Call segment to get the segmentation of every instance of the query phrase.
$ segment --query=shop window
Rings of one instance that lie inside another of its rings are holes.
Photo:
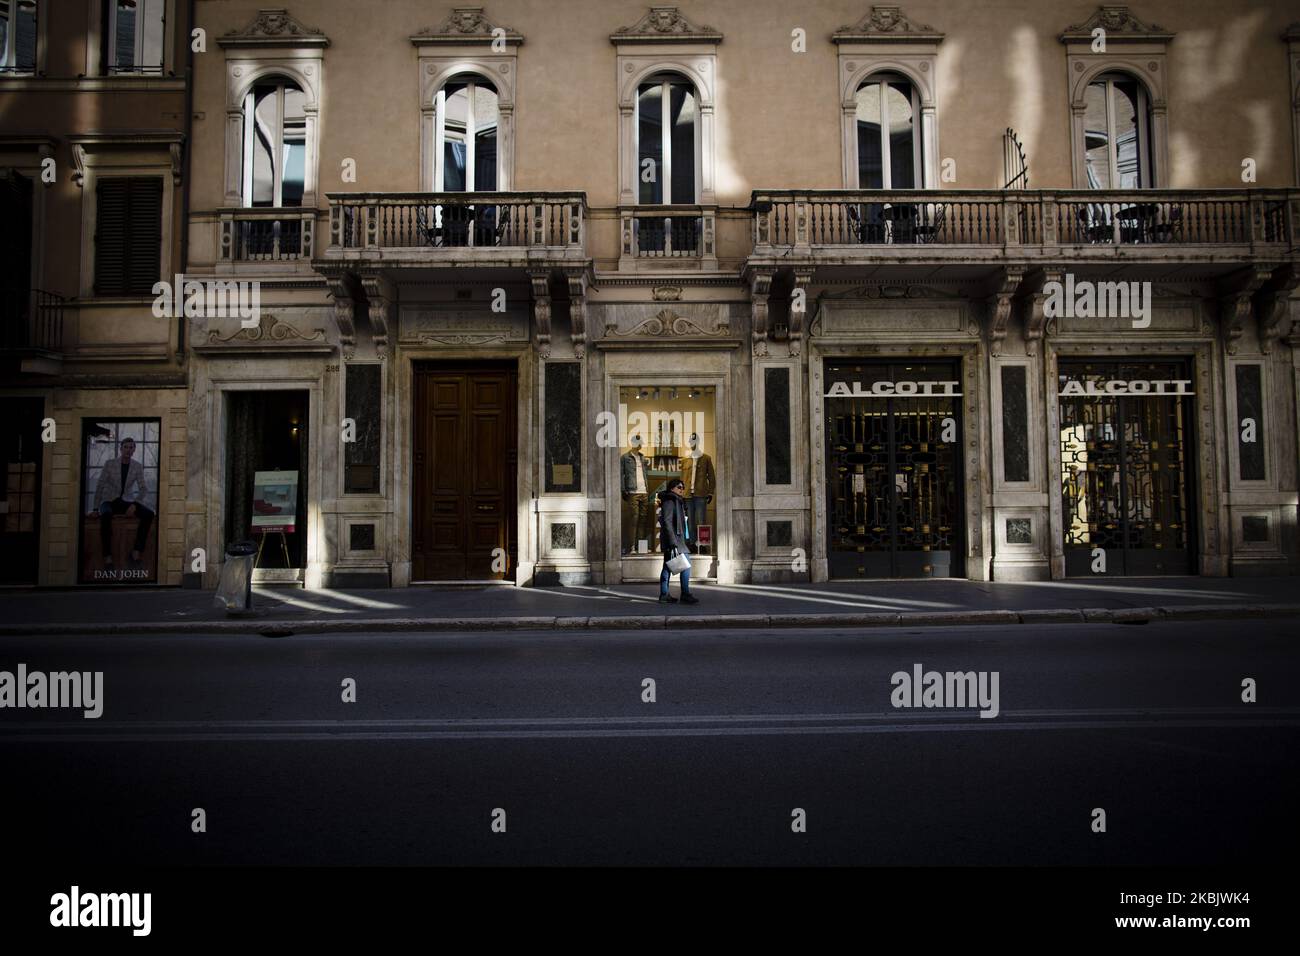
[[[295,207],[302,206],[305,186],[307,138],[306,96],[296,84],[287,80],[273,80],[255,85],[245,96],[243,108],[242,205],[250,207]]]
[[[0,0],[0,73],[35,73],[37,54],[37,0]]]
[[[1262,368],[1258,363],[1237,365],[1235,373],[1237,416],[1237,437],[1239,457],[1239,476],[1241,480],[1264,480],[1266,476],[1263,409]]]
[[[160,177],[107,177],[96,181],[96,216],[94,242],[95,265],[94,294],[100,296],[151,296],[161,272],[163,181]]]
[[[544,486],[546,493],[580,493],[582,486],[582,435],[581,364],[577,362],[552,362],[545,366]]]
[[[79,579],[82,583],[152,583],[157,581],[157,522],[160,494],[160,419],[84,420],[82,432],[82,510]]]
[[[225,496],[225,545],[250,538],[261,546],[256,567],[263,569],[304,568],[306,563],[307,503],[308,393],[304,391],[259,390],[229,393],[227,408]]]
[[[767,485],[788,485],[792,483],[791,440],[790,370],[785,367],[769,367],[764,370],[765,454],[765,477]]]
[[[163,65],[164,43],[164,10],[166,0],[107,0],[106,63],[108,73],[161,73]]]
[[[359,363],[346,365],[345,396],[346,415],[355,425],[354,441],[345,443],[345,494],[371,494],[380,492],[381,414],[381,365],[374,363]]]
[[[720,478],[717,467],[717,448],[714,418],[715,391],[714,387],[650,385],[620,388],[619,403],[626,411],[626,421],[621,421],[620,454],[617,470],[621,501],[621,553],[657,553],[660,548],[657,518],[658,498],[672,479],[681,478],[686,482],[687,543],[695,553],[711,553],[716,545],[712,533],[716,523],[716,496]]]

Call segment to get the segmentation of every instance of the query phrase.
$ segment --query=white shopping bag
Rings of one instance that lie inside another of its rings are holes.
[[[691,566],[688,555],[685,551],[678,551],[667,561],[666,565],[670,572],[677,574],[689,569]]]

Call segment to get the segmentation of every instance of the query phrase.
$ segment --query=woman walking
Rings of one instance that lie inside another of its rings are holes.
[[[679,600],[669,595],[669,584],[673,571],[668,564],[679,556],[684,556],[688,554],[685,542],[686,536],[686,512],[684,500],[685,486],[683,479],[675,478],[669,481],[667,490],[659,494],[659,524],[664,564],[661,571],[659,601],[667,603],[675,603]],[[690,567],[688,561],[684,569],[680,569],[681,603],[695,604],[699,601],[690,593],[689,586]]]

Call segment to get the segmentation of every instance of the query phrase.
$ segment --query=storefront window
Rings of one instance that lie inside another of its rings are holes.
[[[619,475],[621,499],[621,546],[623,554],[657,554],[660,549],[657,516],[658,495],[667,489],[669,479],[682,478],[686,483],[687,543],[696,554],[715,554],[716,498],[719,481],[714,413],[715,387],[650,385],[620,389],[620,442]]]
[[[83,423],[82,521],[80,579],[84,583],[151,583],[157,580],[157,522],[159,486],[160,419],[138,420],[88,420]]]

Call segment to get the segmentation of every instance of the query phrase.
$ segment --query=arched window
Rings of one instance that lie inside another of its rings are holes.
[[[697,204],[701,162],[698,101],[694,85],[679,74],[659,74],[639,83],[636,115],[638,200],[642,204]]]
[[[1086,90],[1084,121],[1084,156],[1088,187],[1095,189],[1122,189],[1149,188],[1154,185],[1154,169],[1152,161],[1150,107],[1146,88],[1136,79],[1123,73],[1105,73],[1091,82]]]
[[[435,150],[434,190],[450,192],[496,191],[499,181],[498,152],[498,95],[495,87],[488,81],[471,76],[454,78],[437,93],[436,108],[435,142],[440,145]]]
[[[920,96],[914,84],[902,75],[881,73],[868,77],[858,89],[856,96],[858,187],[864,189],[913,189],[923,182],[923,157],[919,121],[921,114]]]
[[[248,207],[301,207],[304,192],[306,152],[306,99],[302,90],[290,80],[272,78],[257,84],[245,95],[243,113],[242,202]]]

